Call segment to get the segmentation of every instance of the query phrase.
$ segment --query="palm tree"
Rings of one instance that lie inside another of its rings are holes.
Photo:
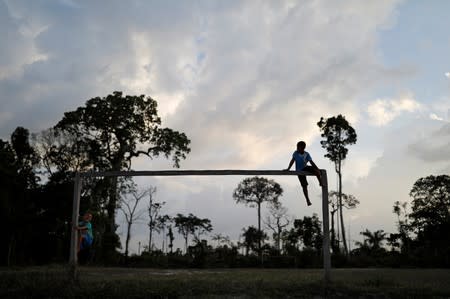
[[[378,230],[374,232],[372,232],[367,229],[364,231],[359,233],[365,237],[363,243],[359,242],[356,242],[356,245],[360,247],[362,250],[366,249],[369,253],[373,253],[377,251],[384,250],[383,246],[383,241],[387,239],[386,238],[387,233],[384,232],[384,230]]]

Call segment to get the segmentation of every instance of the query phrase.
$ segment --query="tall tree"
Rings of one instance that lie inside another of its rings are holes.
[[[410,196],[413,198],[411,208],[412,210],[409,216],[412,220],[411,226],[414,228],[415,232],[423,231],[430,227],[436,227],[442,224],[450,223],[450,175],[439,175],[437,176],[431,175],[424,178],[418,179],[414,184],[410,192]]]
[[[162,232],[162,236],[163,236],[161,251],[163,252],[167,252],[167,239],[168,235],[166,235],[166,228],[168,228],[172,222],[174,220],[168,215],[159,215],[156,220],[156,226],[158,230],[158,231]]]
[[[125,246],[125,256],[128,257],[129,245],[130,240],[131,236],[132,225],[137,221],[142,218],[143,214],[146,211],[137,209],[140,201],[148,194],[148,190],[141,192],[137,191],[137,187],[136,184],[132,183],[129,188],[129,190],[122,192],[122,196],[120,202],[120,209],[125,217],[127,224],[127,230]]]
[[[174,236],[172,228],[172,225],[169,225],[168,230],[167,236],[169,237],[169,243],[168,247],[170,248],[170,253],[173,253],[173,246]]]
[[[189,236],[191,235],[194,237],[195,241],[200,242],[200,235],[204,234],[204,233],[212,231],[212,227],[210,219],[202,219],[197,217],[190,213],[188,216],[182,214],[178,214],[174,217],[175,227],[177,227],[178,231],[183,237],[185,241],[185,251],[187,254],[187,248]]]
[[[404,202],[396,201],[393,207],[393,213],[397,215],[397,224],[398,234],[391,234],[390,239],[391,244],[395,247],[400,247],[402,253],[409,254],[410,242],[411,240],[409,235],[409,231],[410,227],[409,225],[407,208],[408,206],[408,202]],[[398,240],[399,238],[402,244],[398,244]]]
[[[336,239],[336,235],[334,221],[336,212],[339,210],[339,193],[335,191],[330,191],[329,194],[330,215],[331,217],[331,246],[334,253],[339,252],[339,240]],[[355,196],[342,193],[342,197],[343,201],[342,202],[343,206],[347,209],[354,209],[360,203],[358,199],[355,198]]]
[[[321,145],[328,152],[324,156],[332,161],[335,165],[335,170],[338,175],[339,210],[342,236],[345,253],[348,254],[348,250],[345,235],[345,229],[343,216],[342,191],[342,162],[346,157],[348,152],[347,145],[355,144],[357,140],[357,135],[354,129],[345,118],[345,117],[340,114],[338,116],[325,119],[322,117],[317,124],[321,132],[321,136],[326,139],[321,141]]]
[[[190,151],[188,146],[190,142],[186,135],[168,128],[161,127],[161,120],[157,112],[157,102],[150,97],[141,96],[123,96],[122,92],[115,92],[102,98],[96,97],[88,100],[84,106],[78,108],[74,111],[66,112],[63,118],[55,127],[55,131],[59,134],[67,134],[74,137],[81,152],[72,155],[83,156],[87,153],[88,163],[92,170],[113,171],[118,171],[131,168],[132,159],[142,155],[152,158],[163,155],[167,158],[171,155],[175,167],[179,166],[180,160],[185,158]],[[117,208],[117,199],[118,182],[115,178],[109,180],[110,184],[106,209],[109,220],[109,229],[108,233],[115,234],[116,227],[115,222],[115,212]]]
[[[41,230],[33,230],[38,213],[42,212],[36,201],[36,197],[32,193],[37,187],[38,177],[36,176],[35,169],[39,162],[39,158],[29,141],[29,131],[22,127],[17,127],[11,136],[10,142],[1,140],[0,141],[0,225],[5,228],[4,233],[0,247],[0,264],[10,265],[22,262],[26,259],[28,261],[32,261],[35,248],[34,243],[38,237],[43,235]]]
[[[426,177],[418,179],[414,184],[409,195],[413,198],[411,205],[411,211],[408,215],[409,221],[409,230],[416,235],[416,239],[414,243],[415,250],[417,257],[427,262],[428,265],[439,266],[450,266],[450,238],[447,237],[450,230],[450,175],[431,175]]]
[[[149,187],[147,195],[149,196],[149,200],[147,208],[148,212],[149,222],[148,221],[149,233],[149,252],[151,252],[153,247],[153,232],[156,231],[158,232],[159,230],[158,220],[159,214],[161,210],[165,203],[166,202],[156,202],[154,198],[154,194],[155,195],[157,190],[156,187]]]
[[[276,248],[277,248],[278,252],[281,252],[281,240],[283,229],[289,225],[291,221],[288,217],[287,212],[287,208],[283,206],[280,202],[270,204],[269,209],[269,213],[266,218],[265,225],[271,230],[272,230]]]
[[[278,198],[282,195],[283,191],[280,185],[273,180],[261,177],[254,177],[250,178],[246,178],[238,184],[238,187],[234,190],[233,195],[234,200],[238,203],[244,203],[251,207],[257,207],[258,223],[258,231],[262,232],[261,231],[261,206],[263,202],[274,203],[278,202]],[[259,238],[258,250],[262,262],[262,257],[261,244],[262,240]]]

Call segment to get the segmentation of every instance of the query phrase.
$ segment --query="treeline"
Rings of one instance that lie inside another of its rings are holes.
[[[65,114],[57,124],[45,131],[32,134],[25,128],[19,127],[12,133],[10,140],[0,140],[0,224],[3,230],[0,246],[0,265],[24,265],[67,262],[71,235],[74,225],[71,221],[74,173],[80,171],[112,171],[129,170],[133,159],[140,156],[155,158],[161,156],[171,159],[175,168],[190,151],[190,141],[184,133],[163,127],[157,112],[157,102],[151,98],[143,96],[125,96],[119,91],[102,98],[98,97],[88,100],[85,105]],[[95,264],[173,267],[239,267],[250,266],[281,267],[322,267],[322,237],[321,222],[317,215],[293,220],[278,200],[283,191],[279,183],[265,178],[256,177],[244,179],[230,196],[236,201],[256,208],[257,225],[243,228],[240,242],[232,243],[228,237],[213,233],[213,225],[209,219],[198,217],[192,214],[161,215],[162,202],[152,201],[152,195],[157,191],[150,189],[141,194],[131,180],[117,178],[93,178],[84,180],[80,211],[93,213],[94,243],[88,261]],[[347,245],[343,212],[345,208],[356,208],[359,200],[342,192],[342,162],[349,150],[345,146],[356,143],[356,133],[342,115],[317,122],[323,138],[322,145],[327,152],[325,156],[334,162],[339,179],[338,192],[330,192],[332,266],[399,266],[450,267],[450,177],[446,175],[424,177],[417,180],[410,191],[411,202],[394,202],[393,212],[397,220],[397,232],[388,233],[381,230],[361,232],[363,240],[351,251]],[[147,218],[149,229],[149,243],[139,255],[129,255],[129,245],[132,227],[144,212]],[[117,232],[116,214],[121,210],[128,224],[124,255],[119,250],[121,246]],[[164,248],[156,249],[152,243],[155,233],[161,233],[166,240]],[[140,212],[135,209],[144,197],[150,199],[147,210]],[[184,241],[184,250],[173,248],[176,235]],[[269,213],[264,217],[260,207],[264,203],[268,205]]]
[[[277,189],[277,183],[263,178],[254,177],[246,179],[240,183],[233,194],[237,202],[252,204],[258,211],[258,203],[267,202],[269,209],[263,220],[263,226],[259,229],[253,226],[243,228],[239,242],[232,242],[229,237],[221,234],[210,234],[210,242],[200,238],[200,235],[213,232],[213,228],[210,219],[201,219],[191,214],[187,217],[179,214],[173,218],[167,215],[162,216],[169,228],[173,223],[186,242],[184,250],[179,249],[173,250],[173,234],[169,232],[170,240],[170,250],[153,247],[130,257],[123,256],[117,264],[138,267],[254,267],[258,266],[271,267],[322,267],[322,223],[316,214],[293,220],[274,194],[281,195],[283,189]],[[397,219],[397,231],[390,233],[381,230],[371,231],[367,229],[361,232],[362,241],[355,243],[347,256],[340,235],[335,233],[332,249],[332,267],[450,267],[450,241],[449,236],[450,176],[441,175],[422,178],[416,181],[410,192],[411,202],[394,202],[393,213]],[[346,207],[355,208],[359,201],[351,195],[342,194]],[[336,192],[330,192],[331,219],[333,224],[335,218],[336,204]],[[272,196],[264,197],[257,191],[256,185],[260,186],[260,190],[272,190]],[[247,201],[237,198],[236,194],[246,194]],[[189,247],[188,243],[189,233],[192,237]],[[266,200],[252,201],[258,197]]]

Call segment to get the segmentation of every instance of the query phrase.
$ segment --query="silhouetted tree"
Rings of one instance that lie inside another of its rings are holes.
[[[148,247],[150,252],[152,251],[153,243],[152,245],[153,237],[153,231],[155,231],[159,232],[160,226],[160,222],[158,222],[158,219],[160,211],[165,204],[165,202],[155,202],[154,200],[154,196],[157,190],[156,187],[151,187],[146,191],[148,191],[146,195],[148,195],[149,199],[149,202],[147,207],[149,220],[148,224],[149,230],[149,243]]]
[[[140,192],[137,191],[137,185],[133,183],[126,189],[128,190],[124,190],[121,195],[120,205],[120,209],[125,217],[127,224],[127,229],[125,245],[125,256],[128,257],[129,243],[131,236],[131,232],[132,226],[137,220],[141,219],[145,211],[141,209],[142,210],[136,210],[138,206],[140,201],[147,195],[149,191],[147,190]]]
[[[158,232],[162,232],[162,234],[163,238],[161,251],[163,252],[167,252],[167,239],[168,235],[166,235],[166,228],[168,228],[170,224],[174,220],[168,215],[158,215],[157,219],[156,220],[156,226],[158,230]]]
[[[243,228],[243,235],[244,239],[242,243],[241,242],[241,246],[245,247],[246,252],[246,256],[248,256],[249,251],[251,250],[260,254],[261,243],[265,240],[267,239],[267,235],[262,231],[257,229],[253,226],[249,226],[247,229]]]
[[[174,235],[172,230],[172,226],[170,224],[168,228],[168,232],[167,236],[169,237],[169,243],[168,247],[170,248],[170,253],[173,253],[173,247]]]
[[[205,218],[203,219],[197,217],[190,213],[188,216],[182,214],[178,214],[174,219],[175,227],[177,227],[178,231],[183,237],[185,241],[185,251],[187,252],[189,234],[193,236],[195,241],[201,242],[200,237],[204,233],[212,231],[212,226],[210,220]]]
[[[216,241],[217,243],[217,248],[219,248],[221,244],[224,244],[231,245],[231,242],[229,236],[225,236],[219,233],[212,236],[212,241]]]
[[[267,227],[273,232],[273,237],[275,242],[275,246],[279,253],[281,250],[281,240],[283,229],[288,226],[291,222],[287,215],[287,209],[279,202],[269,205],[269,213],[266,218],[264,222]]]
[[[372,232],[367,229],[364,231],[359,233],[364,236],[364,239],[362,243],[358,242],[354,243],[362,249],[362,250],[367,251],[368,254],[373,254],[382,251],[384,251],[383,245],[383,241],[387,240],[386,239],[386,235],[388,235],[382,230],[378,230],[374,232]]]
[[[35,245],[36,238],[42,237],[41,231],[34,231],[34,227],[39,217],[40,208],[36,201],[37,197],[33,196],[36,190],[38,179],[35,173],[35,169],[39,162],[39,158],[29,141],[29,131],[22,127],[17,127],[11,136],[11,142],[0,140],[0,224],[3,229],[3,234],[0,249],[1,257],[0,264],[10,265],[23,262],[26,260],[31,261],[33,258],[34,250],[38,250]]]
[[[157,113],[157,102],[150,97],[141,96],[123,96],[121,92],[115,92],[102,98],[98,97],[88,100],[84,106],[78,108],[74,111],[66,112],[63,118],[55,127],[55,132],[76,140],[77,147],[73,148],[78,152],[71,152],[72,156],[87,158],[83,165],[88,165],[92,170],[113,171],[118,171],[131,168],[131,162],[133,158],[143,155],[153,158],[162,155],[173,158],[174,166],[178,167],[180,160],[185,158],[190,150],[188,146],[190,142],[184,133],[180,133],[171,129],[161,127],[161,120]],[[118,181],[116,177],[108,180],[109,184],[107,198],[105,206],[109,221],[109,228],[106,234],[115,235],[115,212],[117,208],[117,201]]]
[[[410,231],[414,233],[416,237],[414,244],[416,257],[426,264],[436,266],[450,266],[450,238],[447,237],[450,230],[450,175],[439,175],[437,176],[431,175],[426,177],[418,179],[414,184],[409,195],[413,198],[411,205],[411,212],[407,215],[410,220],[408,227]]]
[[[258,231],[261,231],[261,205],[263,202],[274,203],[278,202],[278,198],[282,195],[283,191],[280,185],[273,180],[261,177],[254,177],[252,178],[247,178],[240,182],[238,186],[233,193],[233,197],[237,203],[244,203],[252,207],[257,207],[258,223]],[[258,248],[261,260],[262,262],[261,242],[261,238],[259,243]]]
[[[408,255],[410,246],[411,239],[409,235],[409,231],[410,229],[407,210],[408,202],[403,202],[395,201],[393,208],[393,213],[397,215],[397,224],[398,234],[390,234],[389,241],[392,247],[400,247],[402,253]]]
[[[339,252],[339,240],[336,239],[336,235],[334,222],[334,218],[335,214],[339,209],[340,200],[339,199],[339,193],[335,191],[329,191],[329,200],[331,220],[331,246],[334,253]],[[342,202],[343,206],[347,209],[354,209],[360,202],[352,195],[348,195],[342,192]]]
[[[305,216],[303,219],[298,219],[294,220],[294,230],[298,233],[299,239],[303,244],[307,248],[313,249],[320,253],[322,246],[322,241],[323,237],[321,229],[321,223],[316,213],[314,213],[312,217]]]
[[[345,229],[343,217],[342,190],[342,161],[345,159],[348,152],[347,145],[355,144],[357,140],[357,135],[354,129],[343,116],[339,114],[338,116],[325,119],[322,117],[317,124],[321,132],[321,136],[326,139],[321,141],[321,145],[327,152],[325,157],[330,159],[335,165],[335,170],[338,175],[339,211],[340,215],[341,229],[345,253],[348,254],[347,243],[345,237]]]

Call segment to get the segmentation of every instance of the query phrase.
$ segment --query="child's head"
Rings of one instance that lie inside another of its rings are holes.
[[[91,221],[92,219],[92,214],[88,212],[86,212],[83,217],[83,220],[86,221]]]
[[[303,141],[299,141],[297,144],[297,149],[299,152],[303,152],[306,147],[306,143]]]

